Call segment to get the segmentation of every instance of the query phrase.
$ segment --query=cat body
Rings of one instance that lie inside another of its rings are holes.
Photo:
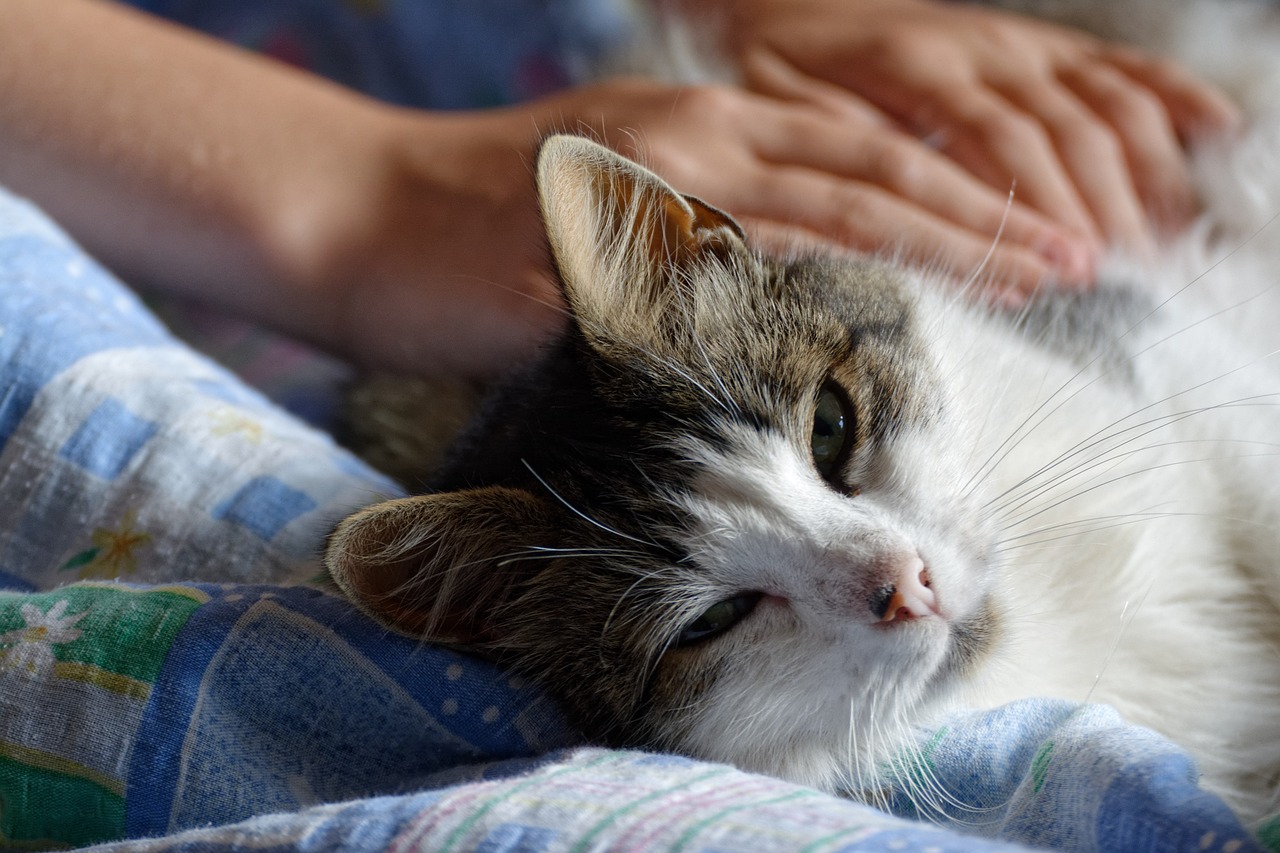
[[[1206,225],[1153,265],[1087,293],[1042,293],[1022,312],[992,311],[925,273],[858,258],[763,258],[725,214],[675,191],[651,173],[583,139],[556,136],[544,145],[537,170],[543,211],[571,322],[543,359],[501,387],[463,436],[429,494],[371,507],[343,522],[332,537],[326,562],[338,583],[370,612],[402,631],[486,653],[548,686],[589,736],[605,743],[672,750],[857,795],[876,786],[875,769],[920,724],[956,705],[987,707],[1028,695],[1107,703],[1189,748],[1201,762],[1207,784],[1249,818],[1273,809],[1280,762],[1280,362],[1280,298],[1269,263],[1280,256],[1272,232],[1214,242]],[[1237,250],[1202,278],[1216,245]]]
[[[965,703],[988,708],[1022,696],[1049,696],[1112,704],[1131,720],[1164,732],[1196,754],[1209,785],[1253,817],[1273,810],[1280,748],[1277,593],[1277,506],[1277,364],[1263,340],[1246,343],[1231,332],[1247,325],[1238,315],[1254,311],[1280,318],[1272,286],[1253,278],[1242,288],[1225,272],[1180,292],[1155,293],[1150,275],[1135,299],[1122,299],[1108,338],[1090,356],[1028,353],[1035,332],[994,331],[973,355],[997,366],[1003,387],[993,386],[962,369],[954,380],[970,399],[956,402],[962,423],[984,423],[980,454],[1008,455],[992,468],[1002,554],[994,587],[1004,618],[1005,640],[981,673],[963,688]],[[990,445],[1024,424],[1007,446]],[[1109,301],[1115,294],[1093,294],[1082,301]]]

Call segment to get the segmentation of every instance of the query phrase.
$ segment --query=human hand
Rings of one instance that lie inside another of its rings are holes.
[[[997,190],[1015,189],[1017,201],[1085,239],[1140,249],[1149,247],[1153,228],[1174,229],[1188,222],[1198,209],[1183,146],[1200,135],[1233,127],[1240,121],[1236,109],[1224,95],[1170,62],[1063,27],[969,5],[906,0],[720,0],[727,19],[729,45],[750,88],[785,99],[807,98],[838,112],[845,94],[861,96],[892,116],[906,131],[921,137]]]
[[[956,164],[896,128],[874,107],[845,98],[838,114],[814,103],[761,96],[735,87],[701,86],[672,89],[635,81],[613,81],[603,90],[586,90],[567,96],[562,106],[578,116],[596,116],[584,125],[613,148],[651,167],[681,191],[697,196],[733,214],[767,248],[786,251],[801,245],[880,252],[966,278],[973,274],[1023,293],[1051,278],[1080,283],[1093,279],[1090,252],[1062,228],[1032,210],[1010,207],[1006,191],[994,191]]]
[[[1027,208],[1009,208],[1004,194],[994,191],[945,158],[879,119],[873,109],[836,116],[810,103],[790,103],[725,86],[673,87],[637,80],[615,80],[512,109],[458,114],[396,113],[380,157],[388,168],[343,173],[380,175],[318,231],[314,244],[329,249],[310,259],[303,276],[323,276],[325,285],[301,290],[322,294],[332,310],[323,339],[343,343],[365,362],[403,369],[490,373],[523,356],[558,320],[559,303],[542,246],[531,169],[539,138],[556,131],[584,132],[645,163],[680,189],[731,212],[762,245],[783,251],[805,245],[889,251],[966,276],[986,264],[994,279],[1028,290],[1046,278],[1088,279],[1089,260],[1059,228]],[[1004,237],[992,250],[1003,221]]]

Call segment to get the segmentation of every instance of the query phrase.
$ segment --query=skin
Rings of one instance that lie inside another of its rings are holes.
[[[1048,277],[1087,285],[1100,243],[1141,230],[1150,199],[1174,198],[1175,218],[1187,215],[1185,189],[1155,187],[1165,175],[1185,174],[1182,140],[1197,127],[1220,128],[1234,120],[1222,96],[1163,65],[1164,78],[1125,51],[1105,60],[1111,72],[1145,84],[1147,108],[1162,110],[1157,143],[1118,133],[1124,155],[1107,161],[1107,181],[1087,181],[1095,138],[1070,149],[1042,128],[1053,144],[1036,153],[1002,141],[1009,119],[965,107],[994,86],[1008,46],[987,36],[986,16],[930,27],[928,14],[960,13],[914,0],[721,0],[746,86],[675,87],[634,79],[603,82],[511,109],[443,114],[389,107],[302,73],[102,0],[7,0],[0,4],[0,182],[40,203],[92,252],[134,283],[206,299],[375,367],[484,376],[520,361],[561,321],[534,202],[531,166],[539,139],[554,130],[582,130],[643,161],[680,188],[731,212],[767,246],[893,247],[909,258],[944,262],[960,277],[981,265],[1003,220],[1003,231],[987,267],[1016,295]],[[1015,57],[1053,73],[1083,37],[1049,28]],[[902,67],[916,33],[938,51],[938,68]],[[1050,127],[1029,93],[1014,111],[1027,123]],[[1102,125],[1146,126],[1114,102]],[[909,104],[931,105],[928,122],[912,124]],[[921,131],[947,135],[940,151],[913,136]],[[959,72],[968,90],[939,82]],[[1139,202],[1114,202],[1129,189]],[[1156,151],[1145,161],[1128,151]],[[1014,177],[1018,200],[1007,203]]]
[[[1184,146],[1198,137],[1239,126],[1239,110],[1221,93],[1169,61],[1062,27],[968,4],[907,0],[726,0],[727,35],[748,87],[757,91],[824,104],[833,111],[878,116],[925,139],[994,189],[1005,190],[1016,182],[1019,201],[1096,246],[1111,242],[1134,249],[1149,246],[1153,229],[1177,229],[1198,212]],[[920,190],[902,186],[903,196],[919,196]]]

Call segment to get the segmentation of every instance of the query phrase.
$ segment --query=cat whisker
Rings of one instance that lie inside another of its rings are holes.
[[[459,281],[468,281],[497,289],[546,308],[567,319],[572,319],[574,315],[562,302],[549,299],[530,293],[527,289],[502,283],[497,281],[479,276],[464,274],[459,274],[454,277]]]
[[[741,412],[736,405],[728,402],[713,392],[701,382],[671,360],[664,360],[666,367],[699,391],[724,412],[732,417],[736,416]]]
[[[964,489],[966,493],[1000,463],[1024,437],[1018,434],[1057,397],[1096,364],[1118,347],[1121,342],[1178,297],[1210,275],[1280,218],[1278,213],[1256,230],[1242,243],[1233,248],[1133,323],[1063,383],[1028,415],[990,455]],[[1030,434],[1074,397],[1105,377],[1115,372],[1119,364],[1104,371],[1061,400],[1026,432]],[[1201,318],[1125,359],[1120,364],[1130,364],[1151,348],[1199,325],[1209,318]],[[1259,293],[1210,316],[1216,316],[1242,306],[1263,295]]]
[[[1208,462],[1218,462],[1229,459],[1258,458],[1273,456],[1277,454],[1248,454],[1236,456],[1215,456],[1176,460],[1149,466],[1102,481],[1063,497],[1046,506],[1008,522],[1009,526],[1016,526],[1064,504],[1078,499],[1101,488],[1121,482],[1135,476],[1140,476],[1154,471],[1186,465]]]
[[[608,534],[643,545],[654,547],[658,547],[657,543],[644,540],[617,530],[594,519],[574,506],[562,496],[540,475],[533,468],[526,459],[521,459],[521,463],[538,482],[559,502],[578,517]]]
[[[1138,612],[1146,602],[1158,578],[1152,577],[1136,603],[1130,612],[1130,601],[1126,601],[1120,616],[1120,625],[1113,642],[1102,662],[1087,693],[1081,701],[1089,703],[1096,692],[1105,673],[1119,648],[1122,641]]]
[[[955,812],[975,819],[963,821],[965,825],[972,827],[982,826],[998,819],[1000,813],[1007,806],[1007,802],[991,806],[981,807],[966,803],[950,792],[943,781],[937,776],[932,763],[924,753],[923,748],[914,740],[908,740],[909,746],[915,756],[915,766],[923,774],[922,783],[929,789],[940,813],[945,814],[952,820],[956,820]],[[980,816],[987,820],[977,820]]]
[[[1143,475],[1153,471],[1197,462],[1218,461],[1219,458],[1209,458],[1195,460],[1179,460],[1174,462],[1164,463],[1133,471],[1099,482],[1057,499],[1051,503],[1035,509],[1019,517],[1006,520],[1006,525],[1010,528],[1015,528],[1066,504],[1080,499],[1099,489],[1116,484],[1133,477]]]
[[[1263,394],[1177,412],[1169,413],[1118,429],[1114,429],[1131,418],[1154,407],[1222,380],[1242,370],[1248,369],[1258,363],[1259,359],[1197,384],[1178,391],[1131,412],[1094,432],[1060,454],[1055,458],[990,500],[987,506],[1077,456],[1131,431],[1154,425],[1154,427],[1116,446],[1120,447],[1186,418],[1232,406],[1251,403],[1280,396],[1280,394]],[[1024,440],[1050,416],[1051,412],[1018,441]],[[1263,358],[1270,357],[1280,351],[1274,351]],[[1070,469],[1066,474],[1070,477],[1075,469]],[[1016,442],[1008,451],[1016,447]],[[990,475],[990,470],[983,477]]]
[[[1203,439],[1188,439],[1188,441],[1150,444],[1116,456],[1098,460],[1093,465],[1085,466],[1071,474],[1062,476],[1059,483],[1046,484],[1010,510],[997,510],[1005,519],[1007,525],[1012,526],[1023,524],[1044,512],[1049,511],[1090,491],[1093,487],[1064,496],[1061,501],[1037,508],[1023,515],[1009,519],[1010,512],[1018,511],[1047,494],[1055,486],[1100,467],[1111,469],[1125,460],[1140,453],[1178,444],[1207,443],[1223,443],[1219,442],[1208,442]],[[1269,459],[1280,453],[1280,448],[1267,442],[1239,442],[1238,443],[1271,448],[1271,452],[1261,453],[1237,453],[1233,455],[1220,455],[1170,461],[1163,465],[1143,467],[1102,483],[1097,483],[1095,487],[1120,482],[1129,476],[1137,476],[1162,467],[1197,464],[1201,462],[1217,462],[1229,460],[1256,459]]]
[[[892,787],[909,801],[914,811],[923,817],[931,816],[932,810],[926,793],[914,784],[902,755],[903,744],[897,744],[895,749],[880,765],[882,773],[887,773],[892,783]],[[877,729],[877,738],[885,744],[894,742],[884,736],[876,719],[878,714],[873,717],[873,724]]]
[[[1039,527],[1029,531],[1000,538],[997,542],[997,546],[1027,540],[1035,536],[1058,531],[1078,529],[1083,532],[1091,532],[1131,523],[1137,523],[1152,519],[1178,517],[1204,517],[1203,513],[1165,512],[1148,511],[1087,517]],[[1106,524],[1102,526],[1094,526],[1104,522],[1116,522],[1116,524]]]
[[[887,811],[889,806],[889,796],[881,779],[881,771],[879,767],[873,766],[868,768],[867,777],[860,779],[861,788],[859,794],[863,801],[883,811]],[[876,721],[879,716],[878,710],[879,706],[880,690],[879,685],[873,685],[865,703],[866,712],[862,716],[867,720],[870,731],[866,735],[863,752],[869,760],[873,760],[878,751],[876,747]]]
[[[530,546],[527,550],[503,556],[497,565],[505,565],[509,563],[530,560],[551,560],[563,558],[567,559],[597,557],[646,557],[645,553],[632,549],[600,548],[555,548],[543,546]]]
[[[842,785],[849,793],[850,797],[855,796],[860,786],[859,759],[854,750],[856,726],[856,705],[851,698],[848,705],[848,717],[845,738],[843,763],[841,776],[843,780]]]
[[[1066,463],[1072,458],[1134,430],[1149,429],[1127,439],[1106,452],[1111,452],[1164,428],[1191,417],[1239,405],[1254,404],[1280,396],[1275,393],[1263,394],[1246,397],[1209,406],[1204,406],[1165,414],[1118,429],[1119,425],[1134,416],[1155,406],[1201,387],[1215,380],[1207,381],[1152,403],[1096,431],[1048,463],[988,501],[987,507],[1037,478]],[[1077,469],[1072,468],[1065,473],[1069,476]],[[1235,370],[1216,378],[1224,378]]]
[[[881,733],[882,742],[895,744],[894,750],[882,764],[893,780],[893,787],[908,799],[916,813],[924,819],[931,819],[942,813],[937,807],[932,794],[922,783],[915,771],[919,763],[919,756],[910,737],[903,739],[887,737]]]
[[[664,569],[659,568],[640,573],[636,578],[618,597],[605,620],[601,632],[603,636],[608,634],[619,610],[639,586],[652,579],[665,573]],[[643,624],[654,624],[654,634],[659,630],[657,625],[658,621],[650,619],[648,614],[640,612],[634,612],[630,616],[631,620]]]
[[[1118,522],[1110,524],[1100,524],[1093,526],[1084,526],[1079,530],[1071,532],[996,548],[994,553],[1005,554],[1028,548],[1043,548],[1058,542],[1064,543],[1061,547],[1086,547],[1105,548],[1107,543],[1099,542],[1080,542],[1079,538],[1083,536],[1151,521],[1153,518],[1136,518],[1128,522]],[[1172,513],[1156,515],[1155,518],[1173,518],[1184,514]]]
[[[862,769],[861,743],[858,737],[857,704],[854,698],[850,697],[848,701],[842,752],[839,757],[839,765],[836,769],[837,773],[837,790],[845,797],[855,800],[861,800],[861,793],[864,786],[864,779]]]
[[[1008,193],[1005,207],[1002,213],[1000,222],[987,250],[986,254],[961,285],[959,290],[966,291],[973,287],[990,262],[1001,241],[1007,223],[1008,217],[1013,205],[1016,188],[1016,178],[1012,183]]]
[[[859,800],[885,812],[890,808],[890,796],[875,762],[875,757],[879,751],[876,738],[875,722],[879,715],[879,685],[872,687],[869,696],[861,697],[866,711],[863,715],[868,724],[860,739],[854,739],[855,729],[858,725],[856,712],[858,697],[852,697],[850,701],[850,729],[851,747],[855,762],[857,785],[855,790]]]
[[[950,823],[968,827],[976,827],[988,822],[975,819],[971,816],[980,816],[989,811],[969,806],[950,794],[932,772],[927,759],[918,745],[912,739],[906,739],[902,752],[895,756],[894,762],[899,783],[922,816],[938,823],[941,818]]]
[[[691,336],[699,355],[709,374],[718,386],[719,392],[719,397],[715,398],[723,410],[732,416],[737,416],[741,415],[741,409],[715,367],[711,357],[701,336],[695,334]]]
[[[1258,458],[1273,458],[1280,453],[1280,446],[1271,443],[1246,441],[1224,442],[1201,439],[1189,439],[1180,441],[1155,443],[1132,449],[1106,457],[1100,457],[1090,464],[1060,475],[1051,482],[1038,487],[1021,499],[1016,496],[1004,505],[991,510],[1006,518],[1049,493],[1053,489],[1071,480],[1100,468],[1113,469],[1119,464],[1142,453],[1170,447],[1194,444],[1234,444],[1269,448],[1269,452],[1227,455],[1223,454],[1193,459],[1180,459],[1165,464],[1171,465]],[[1150,467],[1129,472],[1134,476],[1156,469]],[[1009,523],[1014,524],[1034,516],[1028,515]],[[1013,506],[1014,499],[1020,502]],[[1097,479],[1098,474],[1089,479]]]
[[[959,821],[955,813],[970,816],[983,816],[1000,811],[1004,806],[979,807],[965,802],[950,792],[945,784],[936,774],[933,761],[929,757],[907,720],[898,720],[894,739],[903,745],[898,755],[905,751],[910,762],[908,778],[919,782],[919,788],[926,796],[926,800],[939,815],[945,815],[948,819],[972,826],[983,825],[978,821]]]
[[[1044,482],[1035,484],[1027,477],[1019,486],[1034,486],[1029,492],[1009,495],[1014,489],[1005,490],[1010,499],[1001,504],[994,505],[995,498],[983,508],[1007,516],[1056,488],[1099,468],[1112,468],[1117,464],[1143,453],[1166,448],[1196,444],[1260,446],[1275,450],[1280,449],[1280,445],[1264,442],[1255,442],[1242,440],[1228,441],[1209,439],[1181,439],[1176,441],[1150,443],[1135,448],[1123,449],[1126,445],[1152,434],[1168,424],[1163,424],[1157,427],[1110,448],[1084,464],[1063,471]],[[1246,455],[1262,457],[1271,456],[1275,452]],[[1243,458],[1239,456],[1221,456],[1222,459]]]

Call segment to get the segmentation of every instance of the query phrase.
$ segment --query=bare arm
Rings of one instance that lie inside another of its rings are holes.
[[[834,114],[819,105],[725,87],[679,88],[637,80],[605,82],[512,109],[446,114],[391,108],[319,79],[102,0],[5,0],[0,5],[0,181],[41,203],[92,251],[132,281],[201,296],[372,365],[489,374],[521,358],[559,321],[558,300],[547,269],[529,167],[541,134],[586,128],[626,153],[638,154],[677,186],[731,211],[764,240],[873,248],[891,242],[910,258],[950,261],[961,277],[983,259],[1005,210],[1005,190],[995,190],[873,114]],[[1047,275],[1086,279],[1090,267],[1061,229],[1033,210],[1014,209],[991,268],[1024,289]]]
[[[383,158],[375,155],[387,117],[377,106],[332,85],[120,6],[89,0],[5,0],[0,13],[0,181],[35,198],[107,263],[131,278],[175,290],[210,295],[258,317],[284,318],[299,332],[325,320],[310,293],[313,266],[322,263],[333,211],[352,202],[342,192],[376,176],[362,174],[380,166]]]

